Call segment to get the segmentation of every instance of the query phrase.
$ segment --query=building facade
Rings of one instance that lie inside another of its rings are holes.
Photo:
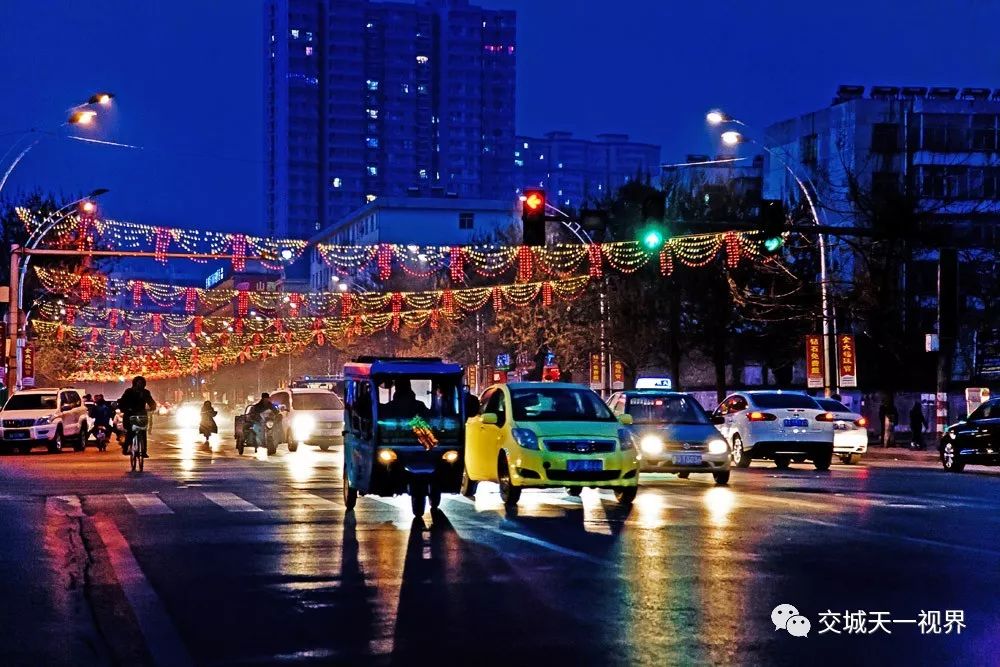
[[[411,197],[407,198],[380,198],[341,218],[311,239],[311,244],[361,245],[390,244],[413,244],[418,237],[420,245],[464,245],[494,241],[502,237],[519,224],[519,215],[513,199],[492,200]],[[336,275],[314,248],[310,256],[310,288],[316,291],[331,291],[336,288]]]
[[[516,41],[514,12],[482,9],[464,0],[418,0],[415,4],[364,0],[269,0],[265,12],[267,55],[265,106],[266,220],[271,234],[307,238],[376,197],[439,196],[497,199],[513,197],[514,105]]]
[[[518,136],[513,150],[515,179],[518,193],[525,187],[541,187],[546,189],[549,201],[558,206],[578,208],[587,203],[603,200],[627,182],[637,177],[654,177],[660,173],[660,146],[630,141],[627,134],[600,134],[595,141],[576,138],[569,132],[557,131],[547,133],[541,138]]]
[[[958,268],[960,292],[957,308],[943,320],[961,320],[964,330],[958,332],[955,372],[966,377],[974,376],[985,360],[976,329],[984,314],[984,300],[978,295],[985,276],[996,273],[977,260],[979,251],[986,251],[987,266],[1000,238],[1000,90],[946,87],[840,86],[831,106],[771,125],[765,131],[774,155],[765,158],[764,191],[765,198],[799,199],[798,187],[788,168],[802,175],[816,194],[822,224],[866,226],[865,201],[897,196],[912,201],[919,212],[920,230],[895,229],[895,235],[916,234],[918,247],[931,248],[915,252],[898,278],[902,295],[913,308],[907,308],[906,328],[919,336],[939,330],[938,296],[939,252],[934,247],[958,247],[965,257]],[[830,244],[833,286],[855,284],[862,254],[833,236]]]

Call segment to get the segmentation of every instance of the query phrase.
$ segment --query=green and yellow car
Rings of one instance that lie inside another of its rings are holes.
[[[595,392],[580,385],[542,382],[527,382],[492,386],[482,394],[480,414],[470,418],[466,426],[465,465],[462,484],[462,494],[473,496],[479,481],[498,482],[503,502],[510,506],[517,504],[523,488],[565,487],[571,495],[578,495],[584,487],[613,489],[618,502],[629,503],[636,497],[639,471],[639,459],[634,436],[628,426],[631,422],[629,414],[617,419]]]

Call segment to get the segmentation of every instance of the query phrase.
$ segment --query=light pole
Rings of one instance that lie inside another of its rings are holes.
[[[829,397],[836,385],[836,372],[834,366],[836,360],[831,353],[834,348],[831,342],[836,333],[835,315],[832,301],[829,297],[828,257],[826,233],[817,233],[820,256],[820,281],[824,359],[824,394]],[[748,142],[760,148],[779,163],[792,177],[802,192],[816,227],[822,226],[813,195],[803,179],[789,163],[769,147],[738,131],[730,130],[722,133],[721,138],[724,144],[732,146]],[[714,110],[706,114],[706,120],[709,124],[717,126],[726,123],[747,127],[745,123],[718,110]],[[807,174],[806,179],[818,195],[817,189]]]

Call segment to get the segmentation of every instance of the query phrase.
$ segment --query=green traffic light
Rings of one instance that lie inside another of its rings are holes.
[[[662,233],[654,228],[649,230],[645,231],[642,237],[642,242],[647,249],[653,250],[658,248],[663,245],[664,241]]]
[[[767,252],[772,253],[777,252],[783,245],[784,241],[781,236],[768,237],[770,238],[765,239],[763,244],[764,248]]]

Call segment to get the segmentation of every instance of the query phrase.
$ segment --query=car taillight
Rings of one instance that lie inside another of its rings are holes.
[[[854,424],[859,427],[863,427],[861,428],[867,427],[868,423],[867,419],[863,417],[861,417],[855,421]]]
[[[834,414],[828,412],[817,415],[816,420],[823,422],[833,422],[836,418]]]
[[[758,411],[753,411],[748,414],[748,420],[752,422],[765,421],[774,421],[778,418],[773,414],[760,412]]]

